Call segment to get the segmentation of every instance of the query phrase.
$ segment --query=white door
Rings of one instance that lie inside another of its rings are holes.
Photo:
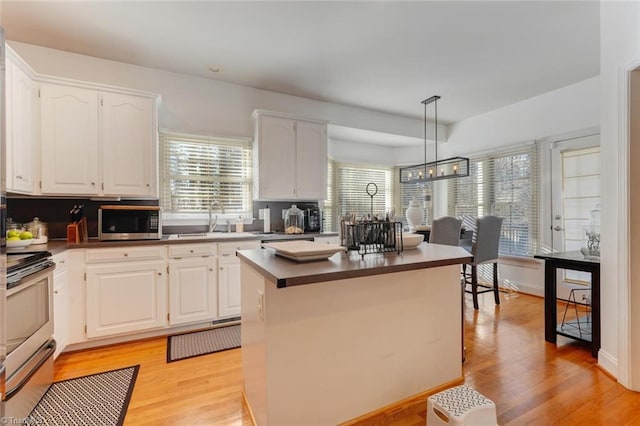
[[[101,188],[104,195],[127,196],[157,196],[155,172],[157,168],[156,164],[154,118],[153,111],[154,103],[151,99],[112,93],[101,93],[100,98],[103,174]]]
[[[166,266],[165,261],[150,261],[148,262],[134,262],[87,267],[87,287],[86,291],[87,305],[87,338],[98,337],[162,327],[166,325],[167,299],[166,275],[164,273]]]
[[[86,89],[48,84],[42,84],[41,89],[41,131],[42,163],[42,194],[77,195],[97,195],[99,170],[98,159],[98,96],[96,91]]]
[[[194,257],[193,258],[173,259],[169,263],[169,284],[170,312],[169,321],[171,325],[216,319],[216,274],[215,267],[216,261],[215,257],[204,258]]]
[[[234,256],[220,256],[218,264],[218,288],[219,294],[218,299],[219,317],[239,316],[241,313],[241,301],[240,260]]]
[[[587,230],[591,231],[593,226],[599,227],[599,223],[591,223],[597,218],[600,207],[600,159],[599,134],[553,142],[552,147],[552,216],[551,220],[552,234],[552,246],[555,251],[579,251],[587,246]],[[590,274],[576,271],[560,271],[558,279],[558,297],[566,298],[569,289],[588,285],[590,281]]]
[[[327,186],[327,152],[326,125],[311,122],[297,121],[296,126],[296,199],[311,200],[322,200],[326,199]]]

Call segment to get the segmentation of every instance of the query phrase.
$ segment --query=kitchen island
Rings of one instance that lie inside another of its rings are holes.
[[[416,249],[397,253],[368,255],[363,258],[356,253],[336,253],[327,260],[299,263],[276,256],[272,250],[242,250],[237,254],[241,261],[242,303],[242,357],[246,400],[257,425],[333,425],[351,420],[387,406],[462,382],[461,343],[462,324],[461,305],[460,264],[471,260],[470,254],[462,248],[423,243]]]

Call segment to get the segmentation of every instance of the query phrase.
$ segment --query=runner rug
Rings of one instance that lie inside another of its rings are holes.
[[[26,425],[45,425],[60,426],[64,425],[105,426],[122,425],[125,417],[139,369],[138,365],[106,372],[95,374],[53,383],[31,413],[25,420]]]
[[[240,325],[228,326],[181,334],[169,336],[167,344],[167,362],[171,362],[179,360],[198,356],[240,347],[241,343],[240,332]]]

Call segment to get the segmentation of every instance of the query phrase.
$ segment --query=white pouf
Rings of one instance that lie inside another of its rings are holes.
[[[440,392],[429,397],[427,401],[427,420],[426,424],[429,426],[440,425],[456,425],[493,426],[497,425],[496,405],[490,400],[469,386],[465,385],[461,385]]]

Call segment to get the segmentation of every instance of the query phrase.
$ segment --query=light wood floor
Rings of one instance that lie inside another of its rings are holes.
[[[470,298],[466,300],[465,319],[467,359],[464,365],[465,381],[497,404],[499,425],[640,425],[640,394],[626,390],[598,368],[588,349],[567,339],[557,346],[544,342],[543,319],[543,299],[519,294],[502,294],[502,304],[497,308],[493,303],[492,294],[480,295],[480,310],[474,312]],[[124,425],[250,425],[251,421],[242,403],[242,378],[240,349],[232,350],[166,364],[166,337],[62,355],[56,361],[55,381],[137,364],[141,366]],[[422,400],[407,407],[380,415],[363,424],[372,425],[424,425],[426,403]]]

